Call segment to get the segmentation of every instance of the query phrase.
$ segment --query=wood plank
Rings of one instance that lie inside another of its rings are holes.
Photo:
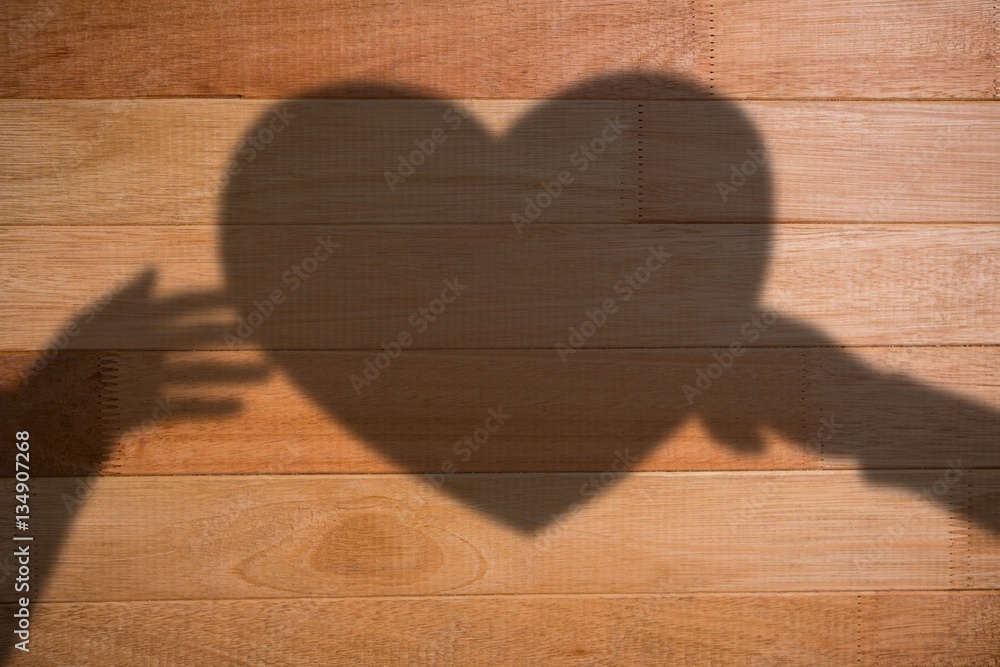
[[[544,216],[550,221],[611,222],[622,221],[624,206],[634,207],[634,196],[625,197],[624,168],[635,152],[635,102],[555,101],[538,108],[532,101],[483,101],[383,100],[254,102],[227,100],[158,100],[154,101],[9,101],[0,103],[0,134],[7,164],[0,176],[6,183],[2,221],[15,224],[92,224],[100,219],[114,224],[313,223],[490,221],[511,224],[510,215],[525,211],[525,197],[537,197],[543,181],[556,181],[561,171],[572,170],[573,181]],[[570,158],[597,137],[617,115],[628,128],[609,135],[606,153],[585,162],[582,173]],[[502,133],[517,122],[518,130],[509,138]],[[56,194],[72,189],[71,202]]]
[[[268,16],[239,4],[145,8],[25,2],[0,17],[0,97],[94,97],[233,94],[254,97],[455,98],[476,117],[398,192],[386,187],[384,164],[441,124],[444,103],[377,101],[300,104],[287,140],[241,163],[240,142],[268,113],[268,102],[184,100],[0,102],[0,331],[0,349],[50,349],[41,371],[17,386],[35,357],[0,353],[0,421],[7,430],[38,423],[32,475],[84,475],[38,480],[33,596],[45,591],[32,613],[42,664],[273,663],[662,664],[665,656],[715,664],[993,664],[1000,652],[998,591],[1000,583],[1000,473],[998,467],[996,347],[839,349],[838,345],[996,345],[995,234],[964,223],[996,223],[997,116],[988,104],[757,104],[649,102],[730,94],[738,98],[993,99],[1000,93],[1000,16],[994,2],[815,0],[793,16],[773,1],[620,6],[605,2],[421,7],[279,4]],[[247,345],[275,350],[160,352],[214,347],[288,265],[314,251],[316,229],[346,231],[348,254],[318,293],[281,310]],[[638,303],[562,364],[553,348],[642,250],[666,232],[675,257]],[[362,404],[348,381],[452,270],[472,268],[473,287],[415,347],[391,365]],[[629,128],[553,205],[525,235],[511,233],[508,217],[619,109]],[[732,369],[692,400],[677,390],[713,361],[769,303],[783,316]],[[460,473],[584,471],[580,474],[451,474],[455,442],[511,397],[512,420],[458,468]],[[626,230],[610,222],[839,222],[832,230],[810,226]],[[152,474],[416,472],[439,475],[147,477]],[[617,473],[623,449],[643,471],[729,469],[729,473]],[[736,169],[766,146],[768,160],[740,185]],[[457,223],[459,232],[407,228],[412,223]],[[948,222],[901,230],[857,223]],[[471,99],[567,97],[572,103]],[[13,576],[9,556],[0,559],[0,584]],[[813,448],[829,419],[839,426]]]
[[[404,81],[417,90],[458,97],[549,97],[588,77],[624,71],[668,71],[706,82],[702,90],[653,87],[640,78],[589,94],[640,99],[728,94],[738,98],[849,98],[994,99],[997,94],[997,11],[989,0],[855,1],[813,0],[789,14],[779,1],[743,3],[734,0],[658,3],[563,2],[544,6],[521,0],[501,6],[482,0],[458,7],[437,0],[419,5],[294,2],[277,3],[266,15],[235,2],[138,8],[119,2],[92,7],[82,2],[48,3],[38,0],[13,6],[0,21],[9,39],[0,46],[0,95],[7,97],[225,96],[287,97],[342,81],[358,82],[356,95],[398,97],[379,84]],[[165,36],[160,26],[176,27]]]
[[[998,12],[996,3],[983,0],[814,0],[796,5],[793,13],[779,0],[744,2],[737,0],[711,0],[711,27],[714,35],[711,77],[717,90],[736,97],[779,98],[858,98],[989,99],[997,97]]]
[[[873,665],[906,664],[946,665],[950,664],[989,665],[1000,652],[1000,638],[996,632],[1000,617],[1000,592],[985,592],[913,593],[879,593],[862,598],[864,609],[858,623],[864,636],[866,654],[872,657],[866,662]]]
[[[234,664],[257,666],[278,664],[377,665],[560,665],[603,664],[661,665],[666,654],[690,664],[736,665],[757,664],[846,664],[858,658],[857,596],[841,595],[778,595],[755,597],[745,595],[609,597],[605,596],[401,598],[275,601],[256,600],[141,603],[40,604],[32,610],[38,638],[33,641],[31,657],[10,664],[66,665],[98,660],[105,665],[150,665],[169,656],[171,665],[199,665],[225,657]],[[260,642],[259,637],[274,635],[274,641]]]
[[[1000,468],[1000,387],[994,379],[1000,360],[998,348],[932,348],[840,350],[752,349],[735,360],[724,376],[687,400],[684,387],[704,387],[700,373],[714,372],[718,350],[598,350],[577,365],[547,363],[546,352],[415,352],[382,381],[357,395],[348,383],[370,354],[275,352],[262,359],[252,353],[180,353],[167,365],[156,353],[122,353],[109,360],[105,419],[118,446],[103,471],[116,474],[440,471],[442,462],[453,459],[466,472],[600,471],[605,451],[628,450],[638,458],[633,470],[717,470],[827,468]],[[227,415],[198,415],[155,421],[147,428],[135,427],[156,413],[157,398],[221,400],[237,391],[220,376],[215,391],[205,386],[198,368],[246,369],[262,361],[280,370],[265,384],[238,387],[242,407]],[[501,407],[512,416],[474,455],[454,457],[455,444],[483,420],[487,406]],[[165,393],[157,375],[167,375],[176,385]]]
[[[990,103],[758,102],[682,102],[548,101],[308,100],[277,103],[240,100],[46,101],[0,102],[0,179],[5,183],[0,223],[8,225],[75,225],[325,223],[501,223],[510,225],[514,213],[543,223],[688,222],[996,222],[999,199],[992,176],[1000,144],[1000,111]],[[591,160],[580,149],[599,139],[608,122],[620,117],[621,133]],[[547,205],[543,186],[565,172],[574,179]],[[420,145],[436,146],[428,158],[421,153],[409,161]],[[459,112],[470,115],[458,128]],[[429,139],[439,129],[440,145]],[[528,209],[532,199],[543,207]]]
[[[45,573],[45,601],[86,601],[454,594],[625,593],[977,588],[996,581],[981,573],[997,570],[998,526],[985,526],[978,542],[960,538],[969,521],[963,489],[951,486],[940,496],[924,498],[920,492],[940,479],[944,471],[888,471],[874,472],[818,471],[814,472],[664,473],[545,475],[452,474],[438,489],[411,475],[138,477],[102,477],[89,480],[35,479],[32,512],[39,566]],[[997,471],[979,471],[970,484],[996,479]]]
[[[1000,365],[1000,349],[975,347],[956,348],[854,348],[847,355],[835,350],[804,350],[805,375],[803,401],[804,423],[817,424],[825,417],[834,416],[839,428],[834,436],[821,442],[818,453],[824,468],[884,468],[907,467],[968,469],[997,466],[1000,449],[1000,388],[996,370]]]
[[[1000,389],[995,380],[1000,348],[750,349],[709,386],[699,373],[711,372],[718,350],[594,350],[574,364],[552,363],[546,351],[410,351],[382,378],[357,395],[349,377],[361,372],[370,353],[338,352],[65,352],[32,374],[33,354],[0,354],[0,426],[10,432],[29,428],[38,437],[33,468],[38,476],[197,474],[439,472],[448,461],[463,472],[546,472],[603,471],[609,452],[626,451],[635,459],[629,469],[640,471],[853,468],[1000,468]],[[485,423],[492,409],[508,415],[477,449],[461,443]],[[12,451],[0,458],[0,469],[13,473]],[[689,404],[684,385],[697,389]],[[63,419],[50,419],[55,404]]]
[[[0,426],[6,434],[26,430],[36,436],[34,450],[30,455],[31,472],[36,475],[64,476],[97,474],[114,448],[104,414],[107,410],[105,383],[101,373],[100,355],[93,353],[77,353],[69,352],[47,359],[45,372],[29,377],[35,357],[23,354],[0,354]],[[16,472],[14,447],[0,456],[5,475],[12,478]]]
[[[633,470],[788,469],[819,466],[817,454],[801,445],[800,350],[754,350],[742,357],[715,391],[689,408],[680,385],[697,382],[699,368],[713,361],[710,351],[594,351],[588,363],[553,364],[545,351],[409,352],[389,375],[359,396],[351,386],[350,375],[364,372],[365,353],[281,352],[266,356],[255,352],[121,353],[66,352],[32,375],[33,355],[0,354],[0,426],[11,432],[28,428],[37,438],[33,466],[36,475],[66,476],[95,474],[211,474],[393,472],[439,473],[448,462],[465,472],[603,471],[616,450],[629,452]],[[491,410],[504,416],[484,443],[462,444],[490,419]],[[0,457],[0,476],[14,474],[13,451]],[[751,413],[769,425],[758,430],[749,423]],[[727,418],[723,406],[739,401],[740,408]],[[55,403],[64,419],[49,419]],[[708,424],[697,415],[716,415]]]
[[[424,94],[493,98],[552,96],[588,77],[631,70],[673,71],[691,77],[704,66],[707,28],[691,0],[651,4],[637,1],[579,0],[543,5],[524,0],[502,4],[481,0],[457,6],[445,0],[430,0],[416,4],[383,1],[370,3],[311,0],[275,3],[265,12],[231,0],[206,5],[188,2],[152,7],[118,1],[96,6],[76,0],[54,4],[39,0],[19,3],[0,19],[0,29],[9,36],[0,46],[0,96],[9,97],[221,96],[288,97],[336,83],[353,82],[357,92],[349,96],[399,97],[385,86],[403,82]],[[640,78],[591,92],[602,97],[692,94],[684,89],[651,91]]]
[[[15,657],[10,665],[123,665],[156,664],[168,658],[171,665],[192,666],[224,658],[241,665],[306,664],[346,665],[371,664],[554,665],[606,664],[661,665],[667,654],[688,664],[738,665],[921,664],[987,664],[1000,649],[995,630],[1000,614],[1000,593],[978,592],[743,594],[616,596],[506,596],[142,602],[116,603],[43,603],[33,607],[32,655]],[[484,624],[480,619],[503,619]]]
[[[991,175],[997,152],[998,108],[987,103],[766,102],[744,103],[738,107],[767,148],[767,170],[755,170],[746,151],[757,148],[745,131],[735,140],[744,142],[737,159],[727,159],[718,151],[722,124],[709,122],[684,133],[674,132],[675,111],[668,102],[644,103],[643,140],[645,160],[642,194],[646,219],[717,221],[746,221],[767,212],[761,198],[773,199],[768,219],[775,221],[874,222],[996,222],[995,183]],[[689,104],[687,113],[700,113],[706,104]],[[720,196],[719,180],[725,181],[727,201]],[[721,176],[708,176],[711,167],[723,172]],[[678,173],[694,175],[679,179]]]
[[[966,563],[958,565],[956,583],[964,587],[980,585],[992,588],[1000,588],[1000,568],[995,560],[989,554],[997,551],[997,526],[1000,526],[1000,482],[995,475],[982,471],[970,471],[965,480],[966,511],[970,519],[967,528],[959,535],[959,539],[965,542]]]
[[[569,364],[595,347],[770,346],[1000,344],[1000,297],[995,286],[1000,227],[969,225],[870,226],[788,225],[773,228],[750,225],[604,226],[542,225],[521,237],[511,228],[493,225],[371,227],[361,226],[225,227],[221,245],[213,229],[200,227],[137,228],[105,227],[0,229],[0,265],[6,269],[0,293],[0,328],[5,349],[225,349],[236,343],[269,349],[347,349],[376,351],[407,333],[410,349],[523,347],[549,350],[551,359],[562,361],[556,344],[580,346],[580,351],[564,356]],[[590,333],[587,314],[610,299],[615,299],[606,322],[583,341],[572,337],[572,326]],[[314,262],[315,277],[308,283],[291,273],[314,255],[333,259]],[[266,303],[276,289],[282,292],[265,325],[256,309],[272,310]],[[650,248],[670,253],[662,262]]]

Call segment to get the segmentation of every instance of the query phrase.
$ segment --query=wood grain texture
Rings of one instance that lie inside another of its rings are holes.
[[[251,224],[309,222],[467,222],[474,220],[510,222],[510,214],[524,209],[524,197],[536,195],[541,180],[555,178],[579,147],[601,133],[606,118],[626,114],[625,122],[635,128],[634,102],[560,102],[552,112],[531,120],[506,144],[497,136],[536,107],[531,101],[460,101],[394,100],[257,102],[228,100],[9,102],[0,103],[1,133],[10,165],[1,177],[11,189],[5,193],[5,223],[94,224],[101,218],[124,225],[178,223],[203,225],[243,218]],[[623,198],[625,156],[635,154],[634,136],[625,134],[593,167],[546,217],[555,221],[614,222],[624,219],[623,206],[634,207],[634,196]],[[400,170],[398,160],[416,150],[415,142],[426,141],[436,129],[444,140],[411,180],[391,191],[384,174]],[[259,152],[247,141],[260,121],[270,134]],[[276,134],[265,126],[276,109],[289,124]],[[51,197],[68,188],[79,198],[65,209]],[[456,109],[474,119],[453,127],[461,118]],[[234,169],[231,186],[226,171]],[[31,209],[44,204],[48,212]]]
[[[770,172],[764,176],[773,179],[773,221],[874,222],[996,222],[995,182],[991,174],[996,161],[997,107],[986,103],[754,102],[738,106],[765,142]],[[656,147],[701,147],[712,155],[716,140],[672,134],[670,103],[644,103],[643,143],[654,148],[645,167],[642,193],[645,211],[667,219],[740,221],[760,210],[746,203],[719,205],[717,181],[705,177],[689,180],[676,177],[673,168],[658,168]],[[738,164],[724,164],[726,185],[739,186],[728,197],[746,196],[762,173],[751,174],[742,186],[736,168],[750,174],[745,148]],[[690,166],[679,171],[689,174]]]
[[[968,593],[879,593],[865,599],[859,624],[863,644],[874,658],[868,664],[881,665],[910,664],[916,662],[928,665],[993,665],[1000,654],[1000,637],[997,632],[1000,595],[995,591]]]
[[[11,665],[142,665],[147,664],[202,665],[208,656],[225,655],[232,663],[256,667],[280,664],[369,665],[581,665],[604,664],[662,665],[665,655],[689,664],[737,665],[756,664],[846,664],[857,657],[857,595],[744,596],[736,595],[656,596],[634,597],[604,596],[538,597],[471,597],[263,601],[259,600],[146,603],[43,604],[36,607],[39,640],[29,659],[12,661]],[[969,656],[989,645],[981,639],[963,653]],[[252,639],[273,634],[275,640],[257,643]]]
[[[996,586],[998,534],[982,531],[977,540],[965,539],[964,488],[952,487],[934,503],[915,492],[941,479],[942,471],[867,473],[833,472],[637,473],[607,483],[593,502],[583,502],[553,522],[545,514],[552,498],[586,484],[594,475],[451,475],[445,486],[487,498],[492,510],[486,515],[410,476],[315,476],[102,477],[88,481],[56,563],[50,565],[45,601],[84,601],[464,594],[723,592],[902,589],[948,589]],[[34,513],[39,538],[66,516],[66,497],[80,499],[77,480],[38,479]],[[972,495],[995,488],[996,471],[980,471],[970,481]],[[536,531],[513,530],[505,522],[515,518],[542,528]]]
[[[688,664],[739,665],[804,665],[857,664],[988,665],[1000,649],[995,625],[1000,611],[998,593],[876,593],[808,594],[494,597],[204,601],[39,604],[33,611],[38,631],[37,650],[11,665],[159,665],[196,666],[222,655],[239,665],[317,664],[354,666],[360,664],[565,665],[622,664],[660,666],[666,655]]]
[[[813,0],[793,6],[773,0],[423,2],[280,0],[264,9],[235,0],[206,4],[24,0],[0,17],[0,430],[32,430],[32,655],[0,649],[0,664],[87,665],[457,664],[1000,665],[1000,298],[997,294],[1000,16],[996,0]],[[590,314],[643,264],[651,279],[603,323]],[[11,635],[14,559],[0,554],[0,634]],[[0,453],[0,515],[14,515],[12,451]],[[364,384],[356,381],[404,331],[414,342]],[[557,192],[551,185],[589,146],[596,154]],[[578,352],[557,353],[588,322],[596,325]],[[524,228],[510,223],[534,204],[540,218]],[[413,322],[440,293],[444,313]],[[454,302],[443,299],[449,283],[470,285]],[[496,431],[483,428],[497,413],[509,415]]]
[[[522,347],[547,349],[558,360],[556,346],[609,297],[618,299],[618,310],[584,348],[758,345],[842,345],[997,344],[1000,327],[996,274],[1000,227],[971,225],[867,226],[615,226],[542,225],[523,238],[507,226],[465,226],[230,228],[221,247],[213,230],[200,227],[7,228],[0,230],[0,265],[6,270],[0,293],[0,319],[6,349],[28,350],[59,346],[80,349],[226,349],[237,332],[238,317],[248,318],[256,302],[280,288],[284,299],[266,325],[247,338],[247,345],[272,349],[348,349],[376,351],[404,331],[413,334],[412,349]],[[309,282],[294,294],[285,275],[318,247],[318,239],[334,239],[340,246]],[[423,328],[409,317],[438,297],[448,279],[468,287],[436,321]],[[627,302],[622,280],[649,259],[651,246],[672,254]],[[753,319],[777,311],[777,323],[762,330]],[[227,259],[229,276],[223,277],[218,255]]]
[[[711,77],[718,89],[737,97],[820,98],[858,98],[989,99],[997,97],[998,11],[995,3],[984,0],[969,2],[958,0],[905,1],[881,0],[817,0],[796,4],[793,12],[779,0],[744,2],[737,0],[710,0],[714,39]]]
[[[629,450],[637,459],[630,468],[638,471],[854,468],[1000,468],[1000,389],[994,379],[1000,355],[998,348],[858,348],[850,351],[759,348],[750,350],[690,407],[682,386],[698,384],[698,372],[716,363],[711,350],[593,350],[586,363],[550,364],[544,351],[409,351],[367,403],[352,391],[348,377],[362,369],[367,353],[311,352],[65,352],[33,375],[34,354],[0,354],[0,426],[10,431],[30,423],[38,439],[33,466],[36,475],[69,476],[96,474],[151,475],[192,474],[436,472],[450,459],[464,472],[544,472],[603,471],[608,463],[602,451]],[[512,416],[474,456],[455,456],[455,443],[480,425],[492,407]],[[329,387],[324,395],[309,394],[285,369],[307,367]],[[816,438],[825,421],[834,423],[832,437]],[[516,368],[518,382],[508,382],[503,369]],[[673,420],[662,417],[673,410],[683,413]],[[57,404],[60,420],[47,419]],[[624,427],[610,418],[625,414]]]
[[[973,519],[959,535],[959,539],[965,543],[966,563],[960,568],[968,573],[964,580],[957,581],[958,587],[966,586],[971,581],[982,582],[982,586],[994,589],[1000,589],[1000,568],[990,553],[997,553],[997,532],[996,527],[1000,525],[1000,482],[995,475],[984,471],[971,471],[965,480],[965,487],[962,493],[967,497],[966,504],[969,515]]]
[[[674,70],[693,77],[705,63],[707,27],[691,0],[658,3],[573,0],[548,5],[522,0],[499,4],[485,0],[459,5],[442,0],[411,4],[384,0],[374,3],[303,1],[277,3],[264,12],[234,0],[207,5],[188,2],[153,7],[117,1],[97,8],[79,0],[56,4],[41,0],[12,7],[0,24],[9,37],[0,47],[0,95],[7,97],[223,96],[286,97],[336,81],[358,81],[359,94],[366,94],[365,85],[398,80],[439,95],[494,98],[547,97],[587,76],[628,69]],[[605,97],[643,96],[641,89],[606,89]]]
[[[0,223],[11,225],[133,225],[294,222],[382,223],[506,222],[562,170],[570,169],[573,152],[599,135],[607,117],[620,116],[628,128],[544,214],[541,222],[675,221],[680,222],[995,222],[999,201],[992,175],[1000,149],[1000,113],[989,103],[746,102],[738,106],[727,102],[547,102],[539,106],[527,101],[303,101],[288,103],[231,100],[47,101],[0,102],[0,180],[4,185]],[[434,130],[443,128],[442,115],[452,108],[465,110],[471,117],[405,186],[391,192],[384,174]],[[254,122],[267,122],[269,110],[289,107],[299,116],[251,163],[241,147]],[[766,157],[763,168],[748,162],[749,178],[738,172],[749,159],[747,151]],[[226,170],[243,169],[227,190]]]
[[[615,451],[630,451],[636,470],[789,469],[819,466],[819,455],[802,445],[812,433],[803,437],[800,350],[752,350],[727,377],[727,387],[715,393],[718,403],[740,396],[744,415],[765,412],[773,425],[762,451],[738,442],[718,443],[710,428],[693,416],[666,420],[663,415],[687,404],[680,384],[696,382],[699,367],[712,362],[711,351],[593,351],[592,363],[562,364],[543,351],[412,352],[372,392],[360,397],[352,388],[350,376],[362,372],[368,353],[280,352],[278,358],[250,352],[175,353],[166,361],[156,353],[102,354],[102,423],[107,429],[108,457],[101,474],[203,474],[381,472],[439,472],[445,461],[452,461],[464,472],[604,471]],[[509,416],[475,453],[456,451],[457,442],[483,424],[491,408]],[[273,370],[265,382],[234,385],[226,381],[225,368],[237,371],[263,363]],[[230,414],[182,414],[186,402],[237,399],[239,404]],[[54,433],[43,439],[55,448],[80,446],[73,438]],[[176,409],[171,415],[151,420],[163,398]],[[309,367],[309,378],[296,378],[284,370]],[[774,388],[766,397],[753,391],[761,384]],[[624,425],[608,417],[615,414],[629,415]],[[311,392],[316,380],[327,389],[318,395]],[[516,382],[507,374],[516,368]]]
[[[998,467],[995,458],[1000,451],[1000,389],[996,371],[1000,364],[1000,349],[975,347],[948,349],[936,347],[928,348],[853,348],[849,357],[822,350],[804,351],[805,371],[803,405],[805,424],[818,424],[824,415],[837,415],[841,430],[820,447],[823,468],[847,468],[938,467],[955,464],[965,468]]]
[[[215,3],[212,7],[184,3],[163,7],[136,7],[118,2],[96,8],[81,2],[49,3],[38,0],[13,6],[0,23],[9,37],[0,47],[0,95],[7,97],[224,96],[285,97],[339,80],[366,82],[401,81],[442,95],[493,98],[546,97],[587,76],[626,69],[669,70],[708,82],[711,91],[738,97],[992,99],[997,95],[997,10],[989,0],[912,2],[811,1],[790,15],[778,1],[743,3],[731,0],[658,3],[563,2],[545,5],[522,1],[498,5],[482,0],[461,6],[436,1],[414,6],[387,2],[359,5],[355,3],[281,2],[262,13],[236,2]],[[690,91],[651,90],[640,87],[606,90],[607,97],[631,96],[642,99],[690,95]],[[380,94],[360,85],[359,94]],[[164,35],[163,24],[177,28]]]

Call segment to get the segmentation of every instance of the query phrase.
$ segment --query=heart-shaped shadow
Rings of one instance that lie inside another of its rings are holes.
[[[227,341],[273,350],[272,357],[321,408],[410,471],[427,473],[426,482],[525,531],[536,531],[577,504],[601,493],[686,420],[696,415],[717,439],[734,447],[757,447],[758,401],[751,382],[727,382],[695,402],[689,394],[705,370],[732,359],[730,345],[752,343],[763,313],[758,299],[770,249],[771,187],[763,141],[741,109],[724,100],[657,102],[607,101],[607,91],[634,90],[647,100],[687,88],[695,99],[711,97],[695,84],[662,75],[641,72],[591,80],[552,100],[534,103],[441,101],[402,87],[382,87],[371,101],[372,85],[311,91],[300,99],[277,104],[260,118],[234,155],[227,177],[220,241],[229,296],[244,316]],[[591,478],[554,477],[549,489],[514,474],[502,489],[453,472],[594,472]]]

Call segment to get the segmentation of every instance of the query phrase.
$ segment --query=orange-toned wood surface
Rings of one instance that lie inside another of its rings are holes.
[[[16,665],[663,665],[994,665],[1000,653],[1000,406],[997,274],[1000,13],[993,1],[624,2],[423,2],[137,3],[30,0],[7,8],[0,18],[0,414],[5,439],[31,431],[31,653],[13,649],[16,557],[0,554],[1,663]],[[662,244],[670,256],[631,301],[573,352],[558,352],[593,311]],[[521,229],[511,219],[609,124],[623,128],[538,220]],[[331,252],[311,281],[245,337],[239,328],[303,258]],[[465,119],[414,176],[392,182],[399,158],[457,115]],[[438,296],[446,279],[473,285],[418,335],[411,316]],[[3,518],[15,515],[14,449],[2,449]],[[246,155],[272,114],[295,116],[272,146]],[[376,374],[365,367],[405,331],[416,337]]]

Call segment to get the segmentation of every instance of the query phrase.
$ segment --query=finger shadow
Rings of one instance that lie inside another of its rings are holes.
[[[188,294],[163,301],[152,297],[155,272],[146,270],[83,311],[56,334],[42,353],[0,354],[0,423],[10,443],[0,453],[5,489],[0,505],[8,517],[23,517],[23,527],[12,524],[13,541],[0,557],[0,584],[6,592],[2,599],[5,608],[0,629],[8,639],[0,655],[0,662],[6,664],[16,652],[13,645],[30,637],[29,647],[36,646],[31,635],[16,635],[15,631],[34,631],[14,615],[16,602],[23,597],[34,603],[43,598],[73,525],[103,476],[114,473],[107,465],[120,457],[123,436],[157,428],[176,419],[219,419],[233,414],[241,408],[233,401],[201,401],[173,404],[160,396],[170,383],[224,383],[235,385],[262,380],[267,370],[259,367],[217,368],[210,366],[177,367],[165,363],[168,352],[147,353],[137,392],[144,397],[123,411],[117,404],[121,397],[113,391],[122,353],[97,351],[121,340],[121,328],[136,332],[135,347],[145,346],[145,331],[184,350],[205,332],[172,325],[175,316],[213,305],[212,294]],[[26,452],[14,446],[15,434],[28,432]],[[218,339],[218,330],[212,330],[212,339]]]

